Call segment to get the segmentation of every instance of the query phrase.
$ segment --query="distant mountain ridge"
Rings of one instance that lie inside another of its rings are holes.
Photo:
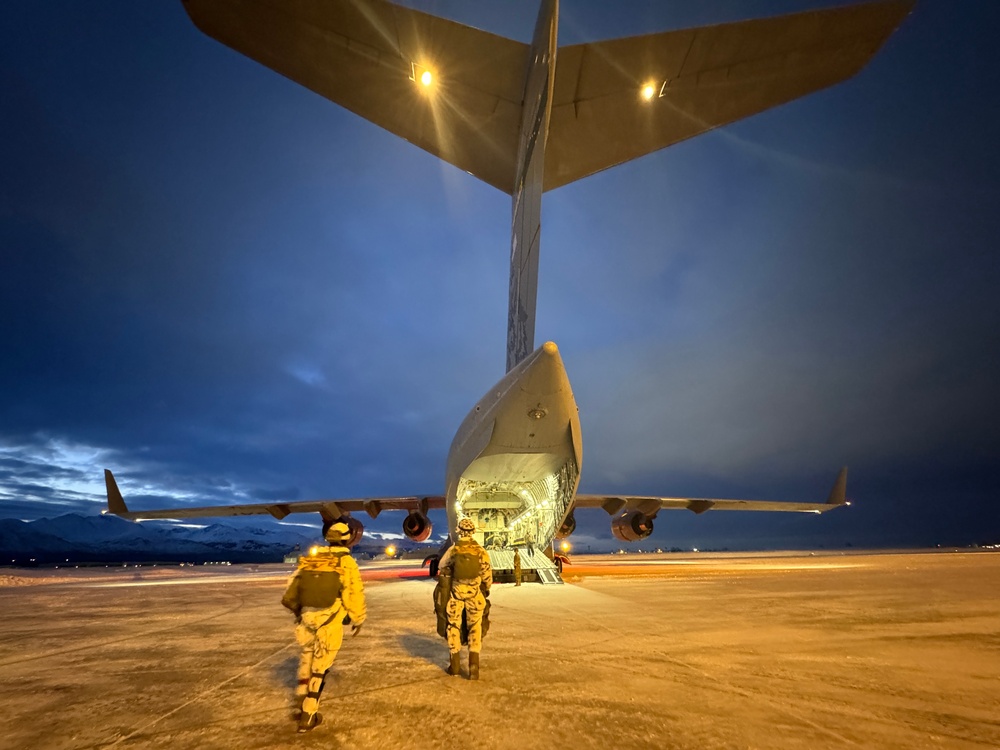
[[[317,535],[308,535],[294,530],[259,527],[236,527],[215,523],[202,527],[133,522],[109,515],[94,516],[73,513],[29,522],[12,519],[0,519],[0,565],[40,564],[69,562],[144,562],[153,561],[176,562],[281,562],[296,546],[304,550],[317,541]]]

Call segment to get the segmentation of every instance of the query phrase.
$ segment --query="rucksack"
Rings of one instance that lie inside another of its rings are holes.
[[[474,579],[480,576],[481,566],[479,551],[477,545],[469,544],[459,544],[455,546],[453,573],[453,579],[457,581],[465,581]]]
[[[297,574],[298,584],[298,603],[300,607],[327,608],[333,606],[340,597],[343,589],[342,575],[344,571],[340,561],[347,552],[338,554],[327,551],[319,551],[315,554],[301,557]]]

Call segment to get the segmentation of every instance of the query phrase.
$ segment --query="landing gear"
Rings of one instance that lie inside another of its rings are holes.
[[[436,555],[430,555],[424,560],[424,564],[428,566],[428,574],[430,578],[436,578],[438,574],[440,557]]]

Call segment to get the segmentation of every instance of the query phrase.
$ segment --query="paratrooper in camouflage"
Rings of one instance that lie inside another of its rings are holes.
[[[488,611],[487,600],[492,582],[492,569],[488,553],[472,538],[476,527],[471,519],[465,518],[458,523],[459,538],[455,545],[448,549],[439,564],[439,585],[436,603],[437,609],[443,605],[447,620],[447,641],[450,654],[449,675],[460,675],[460,654],[462,643],[463,612],[468,635],[469,657],[469,679],[475,680],[479,678],[479,660],[482,644],[484,613]]]
[[[349,537],[349,527],[344,522],[335,522],[324,528],[324,536],[331,546],[312,548],[307,555],[300,557],[298,569],[293,576],[282,599],[282,604],[296,616],[295,638],[301,649],[296,693],[299,703],[298,732],[307,732],[321,722],[318,706],[327,675],[342,645],[344,624],[350,623],[355,636],[366,619],[366,604],[359,568],[344,543]]]

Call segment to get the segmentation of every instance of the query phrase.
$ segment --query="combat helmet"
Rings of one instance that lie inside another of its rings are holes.
[[[465,517],[458,522],[457,528],[459,536],[471,536],[475,531],[475,524],[471,518]]]
[[[347,523],[341,520],[324,523],[323,536],[328,542],[335,543],[345,543],[350,537],[350,529]]]

